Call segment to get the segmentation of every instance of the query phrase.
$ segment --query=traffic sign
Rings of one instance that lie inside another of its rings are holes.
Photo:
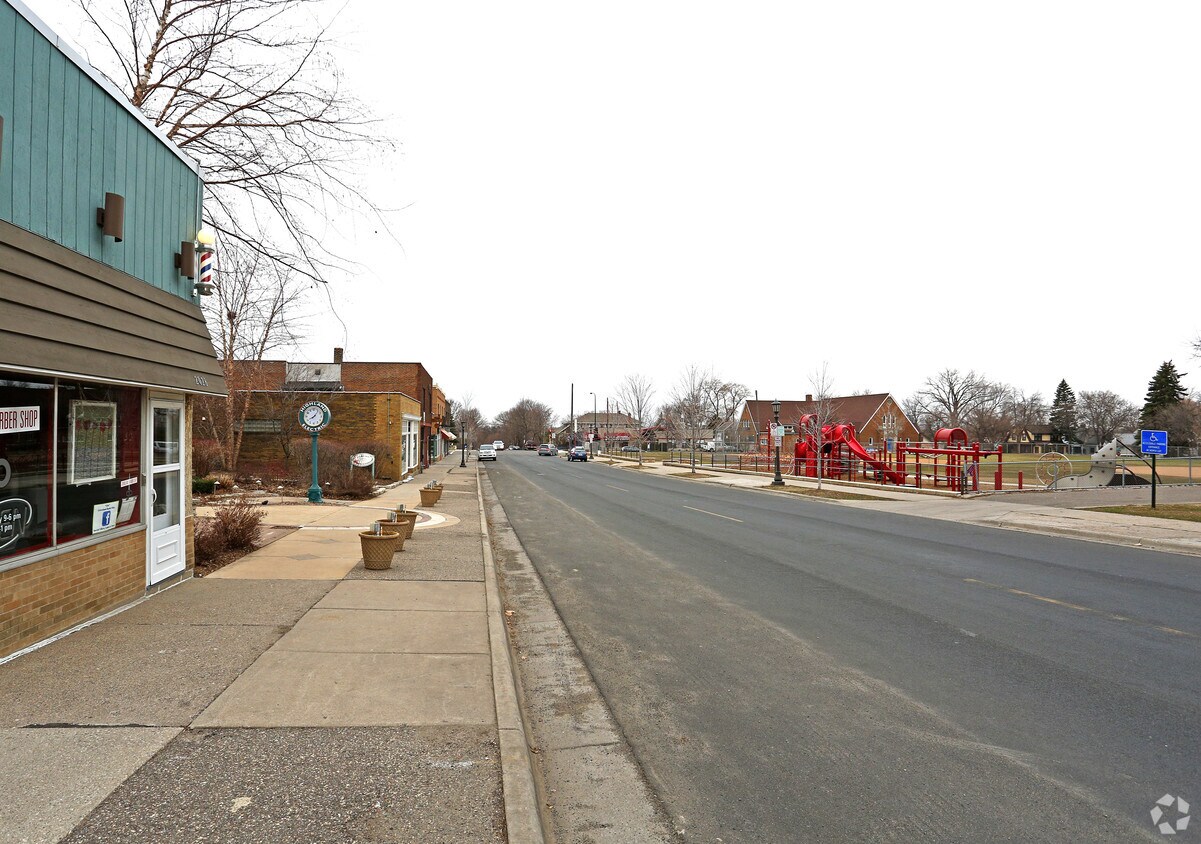
[[[1167,456],[1168,436],[1166,431],[1158,430],[1141,430],[1141,454],[1148,455]]]

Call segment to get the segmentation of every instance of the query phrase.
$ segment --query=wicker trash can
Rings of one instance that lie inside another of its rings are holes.
[[[364,563],[364,568],[372,570],[385,570],[391,567],[393,555],[401,534],[391,532],[376,534],[372,531],[364,531],[359,533]]]

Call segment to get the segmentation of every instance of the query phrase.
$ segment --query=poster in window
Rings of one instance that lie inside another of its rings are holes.
[[[116,478],[117,438],[116,420],[117,404],[112,402],[73,400],[71,404],[69,433],[70,484],[76,485]]]

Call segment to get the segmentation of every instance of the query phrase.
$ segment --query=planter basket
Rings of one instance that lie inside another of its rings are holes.
[[[395,551],[399,552],[403,551],[403,545],[408,536],[405,529],[405,523],[402,521],[380,520],[376,523],[380,525],[381,532],[388,533],[396,535],[396,544]]]
[[[431,489],[422,487],[419,491],[421,499],[421,503],[423,507],[431,507],[437,502],[441,494],[439,490]]]
[[[418,513],[414,511],[396,512],[397,523],[404,525],[404,529],[402,532],[404,539],[410,539],[413,535],[416,522],[418,518]]]
[[[384,533],[378,536],[371,531],[364,531],[359,533],[361,541],[362,552],[365,568],[372,570],[384,570],[391,567],[393,555],[400,540],[400,533]]]

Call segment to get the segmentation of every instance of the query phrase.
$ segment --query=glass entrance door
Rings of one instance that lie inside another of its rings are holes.
[[[152,482],[150,486],[151,514],[148,583],[152,585],[185,569],[186,561],[183,528],[182,437],[183,403],[153,400],[151,404],[150,445]]]

